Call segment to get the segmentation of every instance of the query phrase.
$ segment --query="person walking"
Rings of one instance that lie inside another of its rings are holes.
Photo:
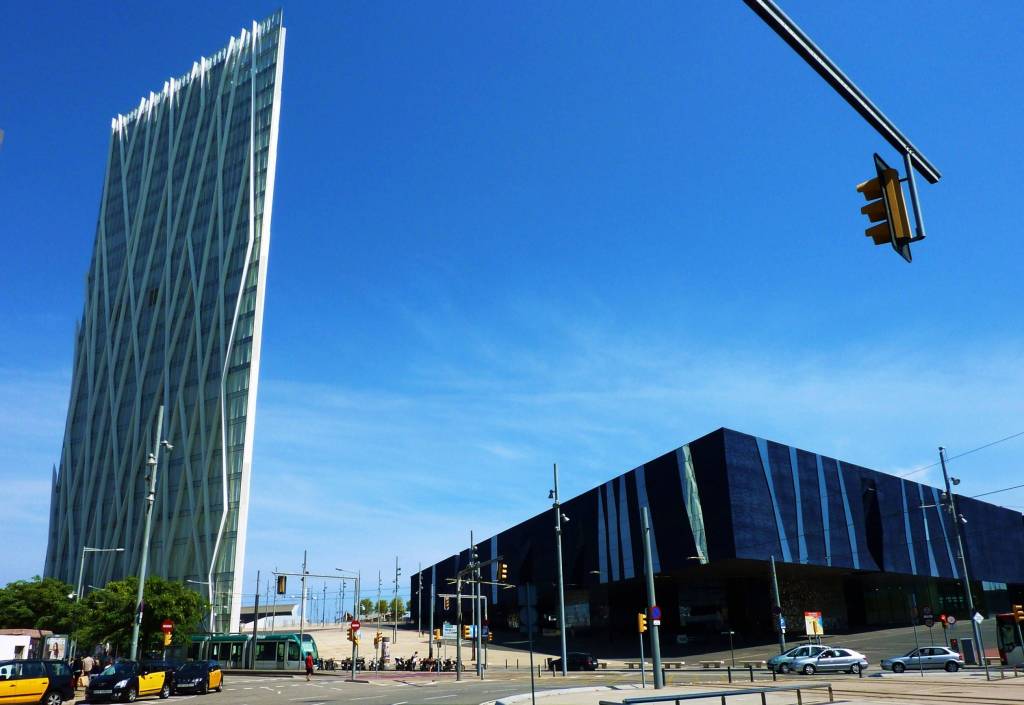
[[[89,680],[91,672],[94,666],[94,660],[91,655],[87,654],[82,658],[81,665],[81,679],[83,687],[88,687]]]
[[[305,661],[306,677],[309,682],[314,671],[314,661],[311,652],[308,652]]]

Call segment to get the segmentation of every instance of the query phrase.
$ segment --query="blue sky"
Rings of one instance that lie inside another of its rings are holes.
[[[873,150],[896,164],[898,156],[739,0],[708,3],[292,3],[284,6],[288,38],[257,426],[247,571],[296,568],[306,547],[317,571],[340,565],[389,574],[397,552],[407,574],[466,545],[470,528],[485,537],[546,507],[551,463],[558,461],[567,497],[723,425],[888,471],[905,472],[936,461],[939,443],[955,454],[1024,429],[1020,193],[1024,4],[1014,3],[784,1],[783,6],[943,171],[941,183],[920,187],[929,237],[915,247],[912,266],[867,239],[855,184],[871,175]],[[50,465],[58,461],[69,387],[73,334],[92,245],[110,118],[278,5],[263,3],[6,3],[0,29],[3,69],[0,79],[0,237],[5,255],[0,313],[0,482],[5,487],[0,583],[38,573],[44,559]],[[971,495],[1022,482],[1020,438],[953,462]],[[1024,492],[994,495],[1001,504],[1024,508]]]

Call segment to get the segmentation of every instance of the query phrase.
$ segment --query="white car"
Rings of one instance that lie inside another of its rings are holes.
[[[795,659],[790,665],[793,671],[809,675],[819,672],[845,672],[857,674],[868,667],[869,663],[865,655],[850,649],[832,647],[815,656],[811,656]]]
[[[949,672],[955,672],[964,666],[964,661],[958,652],[946,647],[937,646],[916,648],[901,656],[883,659],[880,664],[883,669],[892,671],[896,673],[901,673],[908,669],[915,670],[921,669],[942,668]]]

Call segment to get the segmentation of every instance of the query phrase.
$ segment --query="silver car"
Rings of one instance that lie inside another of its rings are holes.
[[[826,646],[810,644],[806,644],[789,649],[783,653],[775,656],[768,660],[767,664],[770,669],[778,673],[785,674],[792,670],[792,662],[797,659],[805,657],[816,656],[829,648]]]
[[[863,654],[849,649],[832,647],[825,650],[816,656],[805,657],[794,660],[790,665],[794,671],[809,675],[819,672],[845,672],[857,674],[868,667],[868,660]]]
[[[947,647],[937,646],[933,647],[923,647],[913,649],[903,656],[889,658],[881,660],[881,667],[886,670],[891,670],[896,673],[901,673],[908,669],[929,669],[942,668],[949,672],[955,672],[964,666],[964,662],[959,653]]]

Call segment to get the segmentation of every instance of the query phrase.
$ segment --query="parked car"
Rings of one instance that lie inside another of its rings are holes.
[[[891,670],[896,673],[901,673],[908,669],[935,668],[942,668],[949,672],[955,672],[964,666],[964,662],[960,654],[955,650],[942,646],[914,648],[905,655],[881,660],[881,667],[886,670]]]
[[[589,653],[581,652],[568,652],[566,655],[567,661],[566,670],[571,671],[592,671],[598,669],[598,659]],[[551,659],[551,665],[554,670],[561,670],[562,666],[562,658]]]
[[[140,696],[157,695],[161,698],[168,698],[171,693],[172,681],[170,673],[161,669],[148,669],[134,661],[121,661],[108,666],[99,674],[91,677],[85,692],[86,702],[114,701],[133,702]]]
[[[766,662],[770,669],[778,673],[787,673],[792,670],[791,665],[795,659],[805,657],[816,656],[829,648],[827,646],[811,644],[805,644],[790,649],[782,654],[773,657]]]
[[[0,703],[42,703],[46,705],[59,705],[66,700],[71,700],[75,697],[73,672],[65,662],[60,660],[19,659],[0,661]]]
[[[798,658],[792,661],[790,665],[793,671],[809,675],[819,672],[847,672],[856,674],[867,668],[869,664],[868,660],[863,654],[849,649],[831,647],[826,649],[817,655]]]
[[[175,694],[190,693],[204,694],[211,690],[221,691],[223,684],[223,674],[218,662],[214,661],[191,661],[183,664],[172,674],[173,684],[172,689]]]

